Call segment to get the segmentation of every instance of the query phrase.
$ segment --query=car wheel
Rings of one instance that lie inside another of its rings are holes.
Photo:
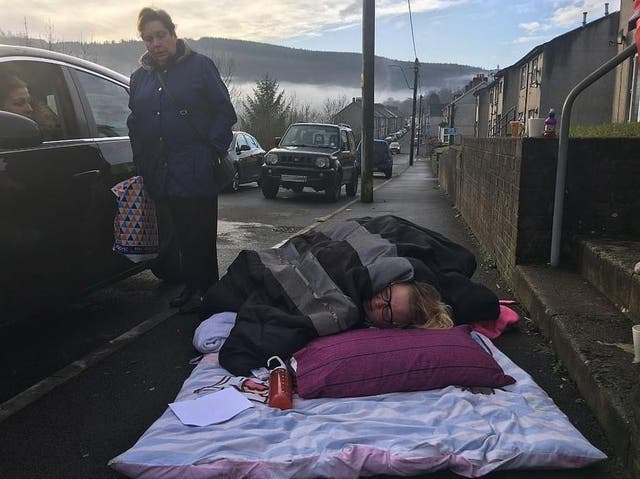
[[[339,173],[334,183],[328,186],[325,190],[325,197],[327,201],[332,202],[336,202],[340,195],[342,184],[342,177]]]
[[[234,168],[234,174],[232,180],[229,184],[225,189],[225,191],[231,193],[236,192],[239,190],[240,180],[239,173],[237,165],[235,165]]]
[[[294,192],[299,193],[303,191],[303,185],[294,185],[290,187]]]
[[[392,168],[388,168],[385,172],[385,177],[386,179],[390,179],[392,176]]]
[[[279,188],[279,182],[264,178],[263,178],[261,182],[261,187],[264,197],[268,199],[274,199],[277,195]]]
[[[353,181],[350,183],[346,184],[345,188],[347,196],[350,197],[354,197],[356,194],[358,189],[359,175],[356,173],[354,176]]]

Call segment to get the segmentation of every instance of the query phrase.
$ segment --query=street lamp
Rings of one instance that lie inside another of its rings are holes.
[[[414,62],[414,84],[413,88],[412,115],[411,135],[410,142],[410,152],[409,165],[412,166],[413,164],[414,152],[414,146],[416,115],[417,87],[418,78],[419,62],[417,57]],[[408,88],[411,89],[408,82],[403,69],[400,65],[389,65],[391,66],[400,68]]]

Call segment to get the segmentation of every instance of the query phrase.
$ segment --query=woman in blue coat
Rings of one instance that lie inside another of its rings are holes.
[[[201,296],[218,278],[216,242],[217,232],[217,192],[214,180],[213,158],[225,155],[232,138],[232,126],[238,121],[228,91],[213,61],[207,57],[191,50],[183,40],[177,38],[174,23],[163,9],[144,8],[139,13],[137,27],[147,51],[140,59],[140,67],[131,75],[129,131],[135,165],[144,179],[145,188],[161,208],[167,208],[179,248],[185,287],[181,294],[170,302],[171,307],[180,307],[183,312],[193,311],[199,306]]]

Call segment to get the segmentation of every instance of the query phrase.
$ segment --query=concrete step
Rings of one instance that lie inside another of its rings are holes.
[[[567,369],[583,397],[594,413],[629,472],[629,477],[640,478],[640,364],[634,364],[631,327],[629,319],[594,287],[577,273],[560,270],[546,266],[520,266],[516,267],[513,279],[514,294],[528,312],[529,316],[551,342],[557,356]]]
[[[579,240],[578,267],[581,275],[593,285],[626,315],[636,323],[640,322],[640,273],[634,273],[634,266],[640,262],[640,241],[634,241],[603,239],[590,239]]]

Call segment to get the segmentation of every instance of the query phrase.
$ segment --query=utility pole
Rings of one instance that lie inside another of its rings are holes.
[[[414,159],[414,144],[415,134],[416,112],[417,90],[418,70],[419,66],[419,62],[416,57],[414,64],[414,81],[413,96],[412,115],[412,119],[410,149],[409,165],[413,167]]]
[[[421,138],[424,134],[422,122],[422,103],[423,95],[421,94],[419,98],[419,103],[418,124],[418,134],[417,149],[416,154],[419,154],[421,141]]]
[[[373,202],[373,168],[374,90],[374,63],[375,41],[375,0],[363,0],[363,67],[361,83],[362,91],[362,124],[361,147],[361,201],[367,203]]]

